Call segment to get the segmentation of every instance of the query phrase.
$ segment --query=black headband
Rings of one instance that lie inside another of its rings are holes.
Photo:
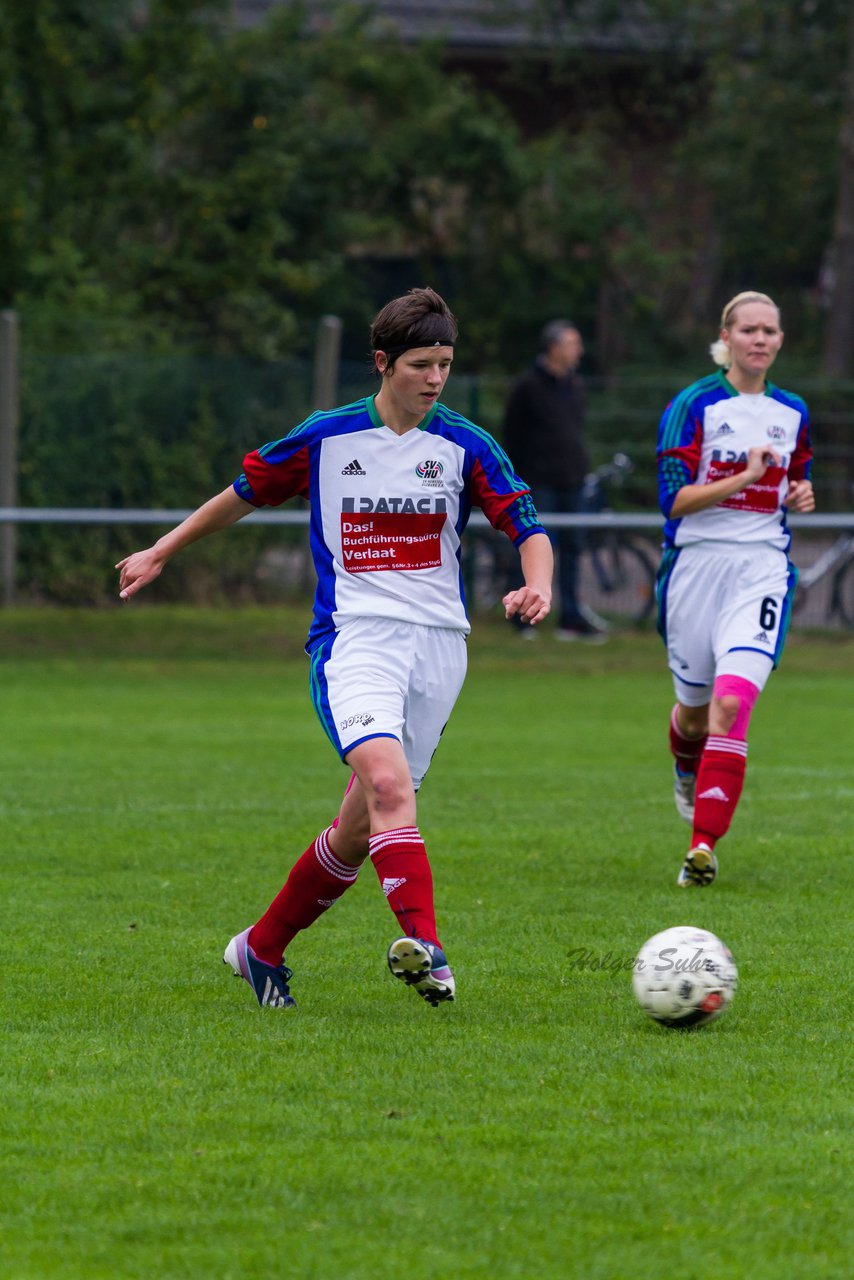
[[[453,339],[447,338],[430,342],[417,339],[417,338],[403,345],[379,347],[378,350],[383,352],[392,359],[409,350],[426,347],[431,348],[448,346],[453,348],[454,344]]]

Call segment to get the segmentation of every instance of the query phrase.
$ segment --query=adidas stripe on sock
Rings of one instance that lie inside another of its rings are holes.
[[[370,856],[384,893],[405,935],[438,943],[436,928],[432,874],[423,840],[417,827],[398,828],[372,835],[369,840]]]
[[[742,792],[746,768],[747,741],[716,735],[709,735],[697,775],[692,844],[706,843],[713,850],[716,841],[728,831]]]

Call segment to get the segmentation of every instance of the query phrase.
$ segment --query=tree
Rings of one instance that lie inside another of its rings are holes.
[[[845,99],[839,141],[839,177],[832,239],[828,254],[829,279],[828,284],[829,302],[824,351],[824,371],[834,377],[851,377],[854,372],[854,11],[852,11],[849,32]]]
[[[152,0],[145,10],[127,0],[32,0],[27,5],[1,0],[3,93],[2,136],[6,182],[0,200],[0,298],[24,311],[29,340],[43,338],[59,345],[75,341],[119,346],[145,331],[145,317],[134,280],[127,280],[125,251],[135,218],[151,215],[150,178],[157,130],[148,127],[156,117],[158,86],[179,76],[182,63],[211,38],[224,3]],[[138,55],[153,43],[150,32],[158,32],[157,59]],[[148,342],[162,341],[154,324],[146,335]]]
[[[822,260],[834,266],[831,323],[837,369],[851,349],[844,309],[854,293],[849,189],[836,166],[850,0],[782,0],[771,9],[746,0],[636,0],[539,0],[539,6],[506,0],[494,12],[535,15],[531,57],[515,57],[507,79],[531,103],[552,107],[551,124],[535,134],[501,102],[443,64],[441,45],[408,49],[364,20],[370,6],[342,5],[319,35],[306,35],[306,6],[293,1],[274,5],[262,26],[241,32],[228,24],[228,0],[0,0],[0,302],[23,310],[28,340],[42,345],[208,351],[268,358],[307,351],[317,316],[335,310],[360,333],[377,302],[383,262],[400,262],[393,285],[431,281],[451,294],[481,365],[496,364],[536,331],[544,313],[570,313],[591,332],[602,368],[650,357],[677,359],[695,347],[724,296],[748,285],[780,294],[788,328],[818,351],[821,314],[817,280]],[[842,176],[854,166],[846,140]]]
[[[363,11],[348,5],[320,35],[307,37],[304,5],[276,5],[263,27],[237,32],[224,21],[225,4],[188,0],[154,0],[143,9],[128,0],[100,6],[95,0],[36,0],[24,7],[1,0],[10,37],[6,50],[9,157],[3,221],[6,251],[0,261],[0,294],[23,311],[30,340],[69,345],[203,350],[270,358],[308,349],[313,317],[333,309],[364,324],[374,306],[366,265],[378,256],[401,253],[419,261],[418,271],[441,271],[464,295],[473,281],[491,315],[481,332],[496,347],[498,322],[512,313],[505,288],[488,264],[506,252],[528,172],[517,130],[500,105],[479,95],[465,79],[442,73],[438,48],[411,49],[367,35]]]
[[[852,358],[851,328],[844,312],[854,293],[854,72],[848,70],[848,106],[845,112],[846,49],[854,48],[849,0],[781,0],[773,6],[756,5],[753,0],[704,0],[703,4],[685,5],[683,0],[646,0],[617,4],[609,0],[534,0],[534,19],[552,32],[558,64],[575,75],[594,32],[600,43],[647,64],[646,84],[655,96],[658,119],[677,122],[648,153],[653,169],[637,172],[628,198],[658,251],[676,247],[658,281],[650,280],[650,309],[660,325],[685,340],[707,328],[720,300],[745,287],[760,288],[781,299],[788,328],[795,329],[801,349],[819,353],[819,282],[823,263],[830,260],[833,300],[826,341],[835,345],[837,369]],[[619,103],[614,92],[598,109],[622,118],[629,129],[646,106]],[[840,149],[835,145],[843,112],[846,120]],[[626,301],[622,323],[631,323],[631,305]],[[630,299],[637,286],[629,281],[623,295]]]

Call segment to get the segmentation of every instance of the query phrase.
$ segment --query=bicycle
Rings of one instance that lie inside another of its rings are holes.
[[[581,531],[581,552],[579,562],[579,596],[590,609],[604,620],[639,625],[647,621],[654,609],[657,556],[654,562],[646,543],[634,535],[617,528],[603,529],[588,528]],[[635,468],[631,460],[625,453],[617,452],[611,461],[597,468],[587,476],[582,492],[581,509],[583,514],[606,514],[610,512],[609,497],[612,489],[621,485]]]
[[[650,617],[654,609],[657,560],[644,543],[630,532],[615,528],[599,530],[581,527],[578,531],[579,545],[579,597],[587,608],[604,623],[640,625]],[[474,609],[486,611],[495,606],[515,582],[519,570],[511,546],[481,519],[473,518],[467,533],[463,565],[463,576],[468,600]],[[608,514],[610,491],[623,482],[635,468],[627,454],[618,453],[608,462],[586,476],[579,515]],[[551,523],[547,512],[542,517],[547,528]]]
[[[845,532],[839,535],[819,556],[814,563],[799,572],[793,605],[793,615],[802,616],[817,584],[830,577],[829,596],[823,615],[829,620],[837,618],[847,628],[854,629],[854,534]]]

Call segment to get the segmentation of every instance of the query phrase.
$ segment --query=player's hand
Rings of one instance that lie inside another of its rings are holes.
[[[509,619],[514,616],[518,616],[521,621],[534,625],[538,624],[548,616],[551,608],[551,593],[529,586],[524,586],[506,594],[503,598],[502,602],[505,608],[505,618]]]
[[[786,499],[786,506],[790,512],[798,514],[808,513],[815,510],[815,498],[812,483],[807,479],[790,483]]]
[[[770,466],[782,466],[782,458],[778,452],[765,446],[758,446],[748,450],[746,468],[740,475],[748,478],[748,482],[759,479]]]
[[[165,562],[153,547],[133,554],[121,561],[114,567],[120,571],[120,598],[127,600],[159,576]]]

